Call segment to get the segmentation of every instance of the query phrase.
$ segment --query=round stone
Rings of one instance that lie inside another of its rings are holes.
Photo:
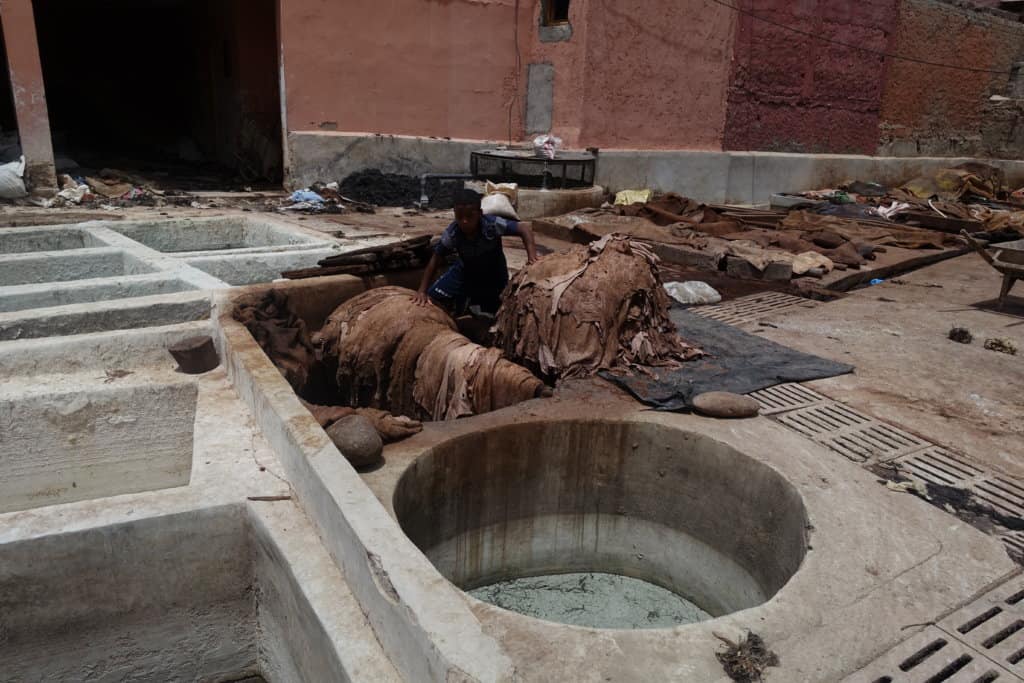
[[[380,462],[383,449],[383,441],[371,421],[365,416],[354,414],[342,418],[329,427],[326,431],[338,449],[354,467],[358,468],[371,466]]]
[[[760,407],[757,401],[747,396],[726,392],[707,392],[696,396],[693,400],[693,408],[702,415],[721,418],[744,418],[756,416]]]

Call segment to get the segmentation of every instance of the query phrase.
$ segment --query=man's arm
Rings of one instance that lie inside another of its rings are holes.
[[[441,257],[435,250],[432,255],[425,269],[421,283],[414,300],[417,305],[426,305],[432,302],[427,294],[428,289],[438,268],[441,264]]]
[[[518,233],[523,242],[527,252],[527,264],[533,264],[537,259],[536,247],[531,222],[519,222],[517,226]]]

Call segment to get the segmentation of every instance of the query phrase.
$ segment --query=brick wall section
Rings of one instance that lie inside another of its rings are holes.
[[[877,133],[883,89],[885,59],[859,50],[801,35],[741,14],[735,35],[733,67],[730,76],[724,148],[732,150],[803,152],[873,153],[877,146]],[[887,51],[898,12],[898,0],[864,0],[860,2],[836,2],[828,0],[736,0],[737,4],[759,16],[824,38],[879,51]]]
[[[1024,24],[1009,21],[985,12],[974,11],[934,0],[902,0],[892,49],[896,54],[939,63],[997,70],[1002,74],[973,73],[895,60],[889,64],[879,130],[879,153],[901,155],[975,155],[999,157],[1019,157],[1024,151],[1024,141],[1018,133],[1019,111],[1014,103],[992,103],[991,95],[1009,95],[1008,75],[1012,65],[1024,55]]]

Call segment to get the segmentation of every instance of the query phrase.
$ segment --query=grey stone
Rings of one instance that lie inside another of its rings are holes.
[[[538,35],[540,42],[544,43],[559,42],[564,42],[569,40],[572,36],[572,28],[570,23],[564,23],[551,26],[541,25],[538,31]]]
[[[793,272],[791,263],[781,262],[772,262],[767,265],[762,273],[762,278],[766,280],[775,281],[788,281],[792,279]]]
[[[741,279],[761,279],[762,275],[756,268],[747,261],[738,257],[730,256],[726,258],[726,271],[729,276],[735,277]]]
[[[534,63],[528,65],[528,71],[526,101],[526,129],[528,133],[547,133],[551,130],[552,124],[554,77],[554,68],[552,64],[546,63]]]
[[[760,407],[756,400],[747,396],[726,392],[704,392],[693,399],[693,408],[701,414],[712,417],[729,418],[743,418],[756,416],[759,412]]]
[[[338,449],[354,467],[364,467],[373,465],[380,462],[383,449],[383,442],[379,434],[370,420],[362,415],[349,415],[337,421],[326,430],[332,441]]]

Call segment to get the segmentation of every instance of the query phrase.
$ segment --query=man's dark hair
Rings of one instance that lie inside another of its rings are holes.
[[[470,206],[480,208],[482,196],[477,192],[471,189],[461,189],[456,192],[454,200],[454,206]]]

